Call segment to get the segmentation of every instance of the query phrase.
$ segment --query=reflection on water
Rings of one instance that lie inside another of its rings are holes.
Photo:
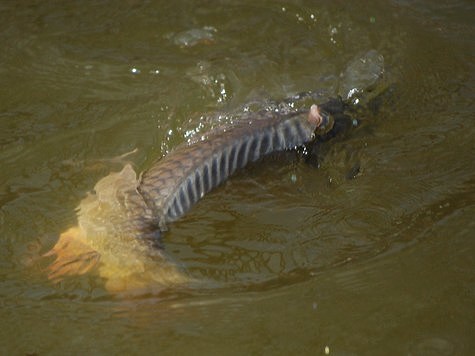
[[[380,1],[364,9],[352,3],[328,2],[211,4],[179,2],[167,4],[137,2],[62,4],[27,2],[0,4],[2,49],[0,71],[4,84],[0,89],[0,267],[3,353],[134,352],[178,353],[241,350],[246,353],[322,353],[383,354],[392,349],[399,354],[469,354],[473,348],[473,246],[474,181],[472,21],[466,20],[474,6],[467,3]],[[182,142],[240,114],[303,91],[318,90],[322,98],[337,94],[347,64],[358,55],[373,49],[384,56],[384,65],[395,87],[375,111],[357,113],[361,126],[354,133],[326,147],[318,169],[284,156],[250,167],[203,200],[190,214],[172,226],[165,236],[166,254],[204,285],[193,290],[179,289],[128,300],[114,298],[104,290],[104,279],[92,273],[51,284],[44,271],[49,263],[39,257],[53,246],[61,232],[76,224],[76,206],[102,177],[123,167],[111,158],[138,149],[136,154],[127,158],[138,173]],[[347,174],[356,164],[359,168],[356,175]]]

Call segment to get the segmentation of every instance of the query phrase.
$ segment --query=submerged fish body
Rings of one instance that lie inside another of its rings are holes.
[[[82,200],[78,210],[78,225],[85,232],[87,236],[95,236],[90,243],[95,248],[105,249],[98,244],[107,244],[107,236],[113,235],[117,238],[126,239],[133,239],[145,234],[149,227],[154,221],[152,213],[137,190],[138,182],[136,174],[130,164],[126,164],[120,172],[111,173],[97,182],[92,193]]]
[[[156,242],[157,230],[155,218],[137,189],[138,183],[136,172],[127,163],[121,171],[112,173],[97,182],[93,192],[89,193],[80,203],[77,210],[78,225],[67,230],[61,234],[57,243],[45,256],[56,256],[55,260],[48,268],[48,277],[53,280],[60,280],[66,276],[83,274],[96,267],[100,277],[105,280],[107,290],[116,293],[155,293],[171,286],[190,282],[189,278],[159,248],[151,248],[151,242]]]

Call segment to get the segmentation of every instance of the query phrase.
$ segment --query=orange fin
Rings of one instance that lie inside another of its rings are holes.
[[[84,274],[96,267],[100,259],[100,254],[89,245],[85,239],[81,229],[78,227],[74,227],[69,229],[61,234],[58,241],[51,250],[44,254],[45,257],[54,256],[57,258],[47,268],[48,277],[50,280],[59,281],[67,276],[80,275]]]
[[[46,268],[47,277],[54,282],[59,282],[68,277],[82,275],[92,270],[105,281],[104,287],[110,293],[124,297],[151,294],[159,294],[169,288],[190,283],[190,278],[164,257],[151,256],[141,253],[142,249],[134,249],[132,243],[130,250],[123,251],[125,255],[119,253],[119,256],[107,253],[103,255],[94,249],[85,237],[84,231],[77,226],[69,229],[61,234],[57,242],[52,249],[42,256],[47,257],[55,256],[55,260]]]

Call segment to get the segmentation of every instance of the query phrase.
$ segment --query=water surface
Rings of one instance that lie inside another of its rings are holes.
[[[6,2],[0,6],[1,65],[0,110],[0,321],[0,352],[7,354],[122,353],[291,354],[354,354],[467,355],[474,352],[475,185],[473,5],[468,1],[373,1],[366,4],[338,1],[131,2]],[[43,272],[49,262],[40,257],[53,246],[59,234],[76,223],[76,207],[98,180],[125,163],[116,157],[137,150],[126,158],[139,172],[183,142],[250,109],[265,108],[272,99],[278,100],[306,90],[317,90],[323,99],[343,92],[342,74],[355,57],[374,49],[384,57],[386,78],[393,88],[375,111],[364,111],[358,118],[363,126],[352,135],[326,146],[320,168],[282,157],[250,166],[202,200],[187,216],[172,225],[164,237],[167,255],[202,284],[199,288],[168,290],[159,294],[119,299],[106,291],[103,280],[92,273],[53,284]],[[354,166],[360,167],[355,179],[347,179]]]

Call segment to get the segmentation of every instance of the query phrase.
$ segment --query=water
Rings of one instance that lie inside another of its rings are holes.
[[[188,3],[96,2],[67,3],[5,2],[0,7],[2,50],[0,100],[0,304],[0,352],[7,354],[121,353],[292,354],[405,354],[409,355],[472,354],[474,349],[474,221],[475,205],[474,124],[473,5],[467,1],[380,1],[367,4],[329,1]],[[393,89],[376,112],[361,113],[361,130],[324,148],[324,157],[318,169],[284,157],[251,166],[208,196],[163,236],[168,256],[200,282],[199,287],[170,289],[162,293],[120,297],[109,294],[101,277],[90,273],[54,284],[45,275],[48,260],[40,257],[54,245],[59,234],[76,223],[76,207],[97,181],[129,161],[139,173],[179,144],[243,112],[302,91],[318,90],[322,97],[336,95],[345,85],[341,76],[354,57],[374,49],[384,57],[385,74]],[[354,180],[346,178],[355,165],[360,169]],[[116,157],[137,150],[122,160]]]

